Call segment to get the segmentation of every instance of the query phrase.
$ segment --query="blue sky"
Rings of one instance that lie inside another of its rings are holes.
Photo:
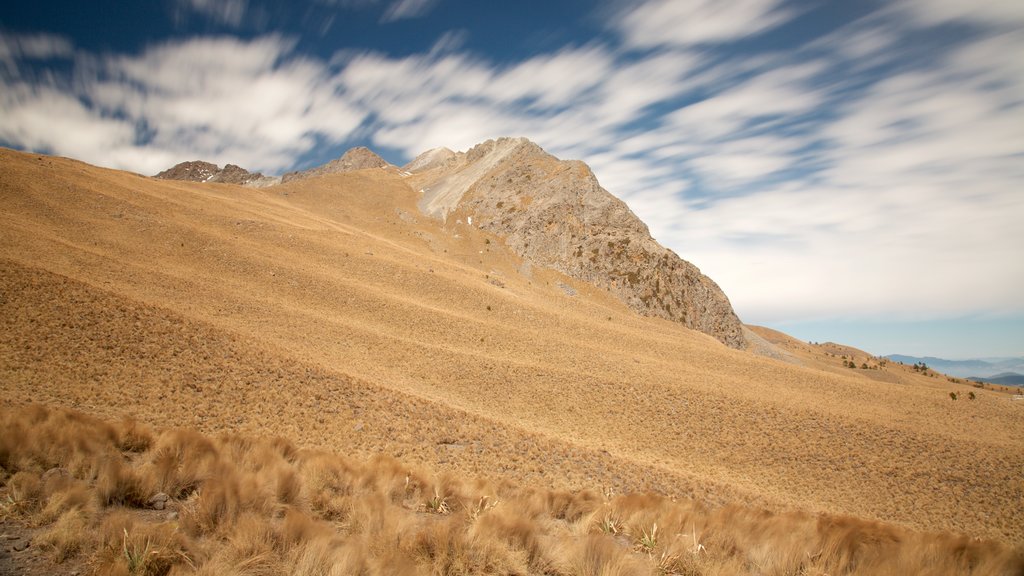
[[[936,0],[853,1],[741,0],[480,2],[459,0],[171,0],[126,3],[99,0],[92,2],[5,3],[0,9],[0,143],[151,175],[182,160],[203,159],[274,174],[327,162],[352,145],[368,145],[397,165],[434,146],[463,150],[494,136],[526,136],[559,157],[581,159],[591,165],[604,187],[627,202],[660,240],[721,284],[744,322],[774,326],[804,339],[842,341],[878,354],[897,353],[951,357],[1024,355],[1024,37],[1024,2]]]

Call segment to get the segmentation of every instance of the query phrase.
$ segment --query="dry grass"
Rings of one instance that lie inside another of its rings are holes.
[[[708,507],[689,500],[674,501],[651,493],[605,497],[592,492],[553,491],[436,473],[384,458],[359,461],[319,451],[296,449],[286,441],[227,435],[211,438],[177,429],[142,433],[149,448],[127,451],[123,439],[131,426],[107,423],[68,409],[33,407],[0,410],[0,445],[5,455],[1,494],[20,504],[15,520],[43,526],[36,540],[57,564],[82,554],[95,574],[146,575],[184,574],[311,575],[336,574],[577,574],[600,575],[663,574],[1019,574],[1024,568],[1024,556],[998,543],[921,532],[849,518],[791,513],[776,514],[743,506]],[[162,487],[184,486],[160,513],[139,504]],[[30,428],[29,442],[15,442],[10,432]],[[51,472],[59,467],[76,462],[76,473]],[[121,462],[111,473],[111,461]]]

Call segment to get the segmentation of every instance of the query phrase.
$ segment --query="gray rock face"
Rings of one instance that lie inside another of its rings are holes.
[[[154,176],[156,178],[170,180],[179,180],[197,182],[210,182],[234,184],[252,187],[261,187],[276,184],[279,179],[265,176],[260,173],[252,173],[236,165],[228,164],[222,169],[215,164],[202,161],[190,161],[180,163]]]
[[[388,168],[392,166],[369,149],[362,147],[357,147],[349,150],[341,157],[326,164],[306,170],[287,173],[282,176],[281,181],[283,183],[295,180],[351,171],[373,168]]]
[[[706,333],[735,349],[746,346],[742,325],[722,290],[698,269],[652,239],[646,225],[623,203],[601,187],[589,167],[578,161],[560,161],[526,139],[501,139],[480,144],[467,152],[457,154],[420,172],[428,177],[419,206],[424,213],[443,219],[472,217],[472,224],[503,237],[510,248],[532,263],[546,266],[607,289],[641,314],[665,318]]]

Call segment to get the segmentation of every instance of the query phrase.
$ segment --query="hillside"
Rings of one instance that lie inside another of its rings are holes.
[[[879,377],[896,371],[843,368],[838,359],[807,362],[795,345],[777,360],[726,347],[714,338],[665,319],[639,316],[608,290],[523,261],[499,236],[458,219],[439,220],[420,213],[419,176],[377,167],[305,179],[263,189],[151,179],[68,160],[2,150],[0,156],[0,406],[12,408],[31,402],[70,407],[109,420],[127,414],[156,427],[186,426],[209,434],[284,435],[303,448],[322,449],[360,459],[381,454],[443,473],[500,478],[546,489],[591,489],[600,493],[645,490],[716,506],[728,503],[784,511],[848,515],[928,531],[949,531],[1016,544],[1023,543],[1024,412],[1004,394],[917,374],[892,381]],[[976,391],[975,401],[951,402],[949,392]]]

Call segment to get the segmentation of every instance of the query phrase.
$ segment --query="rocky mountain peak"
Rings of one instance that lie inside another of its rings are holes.
[[[170,180],[179,180],[197,182],[208,182],[225,183],[249,186],[262,186],[277,182],[274,178],[266,177],[260,173],[252,173],[234,164],[228,164],[222,169],[215,164],[208,162],[196,160],[183,162],[154,176],[156,178]]]
[[[456,157],[456,153],[446,147],[442,147],[429,150],[421,154],[409,163],[402,167],[402,170],[411,173],[416,173],[432,169],[442,165],[452,160]]]
[[[607,289],[640,313],[666,318],[711,335],[731,347],[741,348],[746,345],[741,323],[721,289],[694,266],[653,240],[646,225],[621,201],[601,187],[595,175],[584,162],[559,160],[526,138],[503,138],[491,140],[432,164],[426,161],[418,177],[423,184],[419,207],[423,213],[443,220],[472,217],[473,224],[504,238],[508,246],[525,259]]]
[[[219,167],[215,164],[203,161],[196,160],[183,162],[176,165],[153,176],[162,179],[201,182],[207,181],[220,172]]]
[[[356,147],[348,150],[339,158],[331,161],[326,164],[303,171],[290,172],[282,176],[282,183],[294,180],[372,168],[395,168],[374,152],[365,147]]]

